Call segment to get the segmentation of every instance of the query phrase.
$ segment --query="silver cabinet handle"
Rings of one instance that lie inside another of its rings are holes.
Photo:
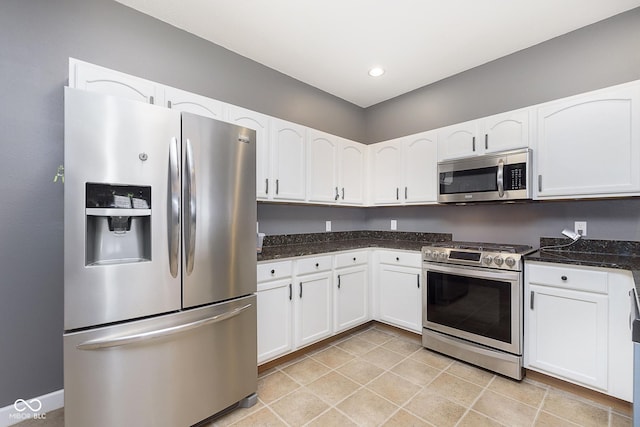
[[[246,305],[218,315],[185,324],[179,325],[157,330],[112,338],[106,338],[87,341],[78,345],[77,348],[81,350],[95,350],[126,345],[148,340],[155,339],[187,331],[210,324],[220,322],[236,316],[252,306],[251,303]]]
[[[397,187],[396,190],[396,199],[399,200],[399,187]]]
[[[269,181],[267,177],[265,180],[265,194],[268,194],[269,192]]]
[[[299,285],[299,298],[302,298],[302,282],[300,282]]]
[[[501,158],[498,163],[497,180],[498,194],[501,199],[504,195],[504,162]]]
[[[476,150],[476,140],[475,136],[473,137],[472,138],[472,151],[475,152]]]
[[[531,291],[530,294],[530,309],[533,310],[534,308],[534,295],[535,295],[534,291]]]
[[[279,179],[276,179],[276,189],[275,194],[278,195],[279,193]]]
[[[339,290],[341,287],[341,275],[339,275],[337,276],[338,280],[338,284],[337,286]]]
[[[415,275],[417,276],[417,287],[419,290],[420,286],[420,274]]]
[[[408,197],[408,188],[406,185],[404,191],[404,195],[405,201]]]
[[[343,186],[341,191],[342,193],[342,200],[346,199],[345,198],[345,190]]]
[[[185,235],[186,259],[186,273],[189,274],[193,272],[195,254],[196,238],[197,209],[196,174],[193,150],[190,140],[186,139],[186,170],[187,178],[186,182],[185,195],[187,199],[188,209],[188,217],[186,222],[187,228]]]
[[[337,186],[335,188],[335,195],[334,200],[338,200],[339,198],[339,190]]]
[[[485,134],[485,149],[488,149],[488,134]]]
[[[290,282],[289,287],[289,300],[292,300],[292,285]]]
[[[169,267],[171,276],[176,278],[178,273],[179,265],[180,237],[180,222],[181,208],[179,158],[178,140],[174,137],[171,141],[169,149],[169,193],[168,198],[170,214],[168,250],[169,250]]]
[[[638,312],[636,293],[635,288],[632,288],[629,292],[630,300],[631,306],[630,304],[629,323],[629,329],[633,331],[633,323],[635,319],[639,316]]]
[[[542,175],[538,175],[538,191],[541,192],[542,190]]]

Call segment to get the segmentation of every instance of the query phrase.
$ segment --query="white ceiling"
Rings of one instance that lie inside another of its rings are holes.
[[[362,107],[367,107],[552,38],[639,6],[639,0],[314,0],[117,0],[121,3],[201,37],[276,70]],[[366,73],[374,65],[383,66],[387,71],[382,77],[372,78]]]

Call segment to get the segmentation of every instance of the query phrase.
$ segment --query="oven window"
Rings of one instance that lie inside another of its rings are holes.
[[[427,320],[435,323],[507,343],[511,343],[511,283],[429,271],[427,271]]]
[[[482,168],[459,171],[447,172],[441,172],[439,178],[440,194],[457,194],[462,193],[485,192],[497,191],[497,167]]]

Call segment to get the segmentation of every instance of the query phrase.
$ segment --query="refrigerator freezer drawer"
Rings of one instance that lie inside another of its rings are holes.
[[[190,426],[234,404],[257,390],[256,305],[255,294],[239,299],[186,311],[118,325],[64,335],[65,426],[69,427],[84,426],[151,425],[156,426]]]

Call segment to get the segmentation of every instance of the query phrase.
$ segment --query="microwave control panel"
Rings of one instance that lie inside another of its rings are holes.
[[[526,163],[520,163],[518,164],[504,165],[504,184],[505,190],[523,190],[527,188],[526,175]]]

